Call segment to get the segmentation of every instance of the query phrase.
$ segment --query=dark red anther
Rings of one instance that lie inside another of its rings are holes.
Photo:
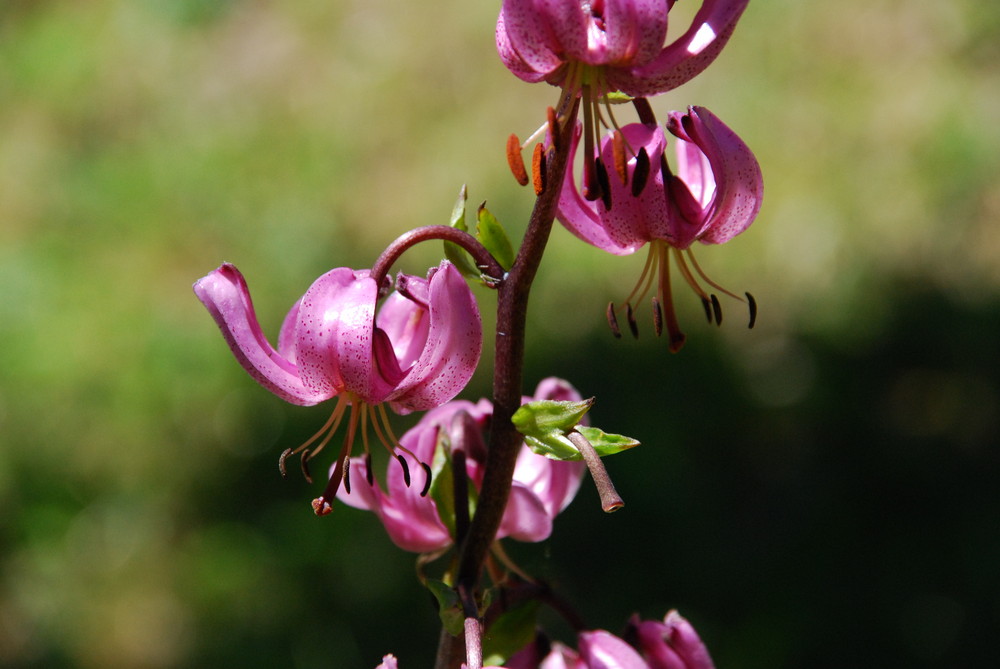
[[[411,481],[408,465],[405,459],[402,455],[397,454],[396,458],[402,468],[404,480],[406,487],[410,487]]]
[[[372,467],[371,454],[367,452],[365,454],[366,480],[370,487],[374,485],[374,476]]]
[[[722,314],[721,305],[716,295],[711,293],[711,302],[715,319],[717,325],[721,326],[722,320]]]
[[[754,297],[748,292],[745,293],[748,301],[749,313],[750,318],[748,327],[751,329],[754,327],[757,315],[757,304]]]
[[[648,155],[644,147],[641,147],[636,157],[636,163],[632,178],[631,190],[633,197],[638,197],[644,189],[648,180],[650,169],[650,163]]]
[[[618,324],[613,302],[609,302],[606,313],[607,321],[614,337],[618,339],[622,338],[622,334]]]
[[[701,300],[708,324],[712,324],[713,321],[713,317],[711,301],[708,299],[703,297]]]
[[[635,319],[633,309],[630,303],[626,303],[626,313],[628,325],[631,332],[634,338],[638,339],[639,335],[637,323]]]
[[[610,210],[612,205],[609,175],[602,159],[598,157],[595,160],[595,167],[596,177],[598,181],[600,190],[600,196],[604,205],[606,210]]]
[[[344,488],[347,494],[351,494],[350,473],[350,458],[346,456],[344,463],[344,469],[343,478]]]
[[[420,462],[420,464],[423,469],[425,473],[425,481],[424,486],[420,494],[421,497],[426,497],[429,492],[432,482],[432,471],[430,465],[424,462]]]
[[[287,479],[287,473],[285,463],[286,458],[292,453],[292,448],[286,448],[279,457],[279,471],[283,479]]]
[[[528,177],[521,152],[521,146],[518,137],[512,133],[507,140],[506,150],[506,154],[509,166],[513,175],[519,184],[523,186],[528,184]]]
[[[663,315],[661,306],[658,298],[654,297],[652,299],[652,305],[654,326],[654,330],[657,337],[661,336],[663,325]]]

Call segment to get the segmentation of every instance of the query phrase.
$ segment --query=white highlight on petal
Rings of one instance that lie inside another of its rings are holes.
[[[716,39],[716,33],[710,24],[704,22],[698,30],[687,47],[687,51],[693,55],[697,55]]]

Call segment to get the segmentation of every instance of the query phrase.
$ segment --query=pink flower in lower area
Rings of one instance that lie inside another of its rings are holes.
[[[714,664],[707,649],[692,625],[675,610],[671,610],[662,621],[641,621],[636,617],[631,623],[636,632],[639,648],[647,659],[652,669],[714,669]]]
[[[552,644],[549,651],[540,653],[537,644],[529,645],[511,657],[505,666],[511,669],[714,669],[714,665],[706,648],[691,624],[675,611],[670,611],[663,621],[640,621],[637,616],[631,621],[626,635],[627,641],[603,630],[586,631],[579,634],[577,651],[558,643]]]
[[[673,89],[697,75],[715,59],[730,37],[749,0],[703,0],[689,28],[679,37],[665,47],[669,12],[675,0],[504,0],[496,27],[497,48],[502,61],[516,76],[531,83],[543,81],[559,86],[577,87],[582,84],[592,86],[598,95],[618,90],[633,96],[649,96]]]
[[[632,299],[640,300],[652,284],[658,268],[653,312],[664,314],[673,350],[679,349],[685,339],[676,322],[671,298],[669,264],[671,257],[677,262],[680,274],[702,299],[710,319],[722,320],[717,300],[704,285],[737,298],[707,277],[693,257],[690,247],[696,241],[706,244],[723,244],[750,227],[760,209],[763,193],[763,182],[759,164],[750,149],[734,132],[704,107],[690,107],[686,113],[671,112],[666,128],[675,136],[676,173],[671,171],[666,157],[667,136],[661,127],[651,124],[630,124],[620,130],[624,145],[632,151],[620,179],[611,174],[604,198],[590,200],[580,191],[574,173],[568,171],[559,202],[558,218],[565,227],[581,239],[612,254],[627,255],[648,244],[650,256],[641,279],[626,304],[631,314]],[[600,154],[605,164],[615,165],[615,139],[611,134],[601,141]]]
[[[276,348],[267,341],[258,322],[244,277],[233,265],[226,263],[194,284],[194,292],[214,317],[237,360],[259,384],[290,403],[309,406],[336,397],[339,401],[328,424],[314,438],[295,451],[303,453],[304,464],[327,444],[351,406],[347,435],[327,490],[313,503],[317,513],[326,513],[340,482],[348,476],[348,460],[359,423],[363,431],[370,417],[380,437],[379,421],[385,421],[384,402],[400,413],[430,409],[451,400],[466,384],[477,366],[481,348],[481,322],[473,294],[459,272],[446,261],[422,278],[400,274],[394,291],[378,309],[377,305],[388,286],[378,286],[367,270],[336,268],[318,278],[284,318]],[[325,433],[323,440],[311,452],[306,448]],[[392,451],[396,446],[381,438]]]
[[[584,463],[555,461],[535,454],[524,446],[518,456],[510,496],[497,537],[509,537],[522,541],[539,542],[551,535],[553,518],[570,503],[578,490],[584,471]],[[405,550],[416,552],[430,552],[440,550],[452,544],[452,520],[438,505],[433,495],[422,496],[405,482],[406,471],[390,464],[386,476],[386,492],[376,485],[354,484],[349,491],[341,489],[337,497],[346,504],[375,512],[394,543]],[[457,400],[427,412],[418,423],[400,438],[400,443],[406,450],[404,457],[412,464],[419,462],[440,462],[445,454],[455,463],[454,450],[459,448],[464,456],[466,474],[471,486],[478,490],[482,482],[486,452],[484,433],[492,414],[492,404],[485,399],[475,403]],[[541,381],[532,399],[580,400],[579,394],[565,381],[551,378]],[[356,480],[369,475],[366,463],[359,463],[351,468]],[[448,455],[439,451],[442,447],[451,449]],[[449,496],[452,491],[444,489],[443,494]]]

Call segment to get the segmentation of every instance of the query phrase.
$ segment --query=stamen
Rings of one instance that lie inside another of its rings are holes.
[[[722,315],[721,306],[717,297],[714,293],[710,296],[716,324],[721,327],[722,319]]]
[[[421,497],[426,497],[430,489],[432,482],[432,471],[430,465],[421,461],[419,463],[424,470],[425,474],[425,483],[423,488],[420,494]]]
[[[351,494],[350,473],[350,457],[345,458],[343,478],[344,488],[347,494]]]
[[[347,433],[345,438],[333,472],[322,495],[311,502],[315,514],[321,516],[329,514],[332,510],[331,502],[335,497],[344,476],[345,465],[349,457],[356,433],[358,422],[358,412],[352,410]]]
[[[632,334],[635,339],[638,339],[639,336],[637,323],[634,316],[633,309],[630,303],[626,303],[626,314],[629,327]]]
[[[711,302],[709,299],[702,297],[701,301],[708,323],[712,324],[713,320],[713,316]]]
[[[665,322],[669,338],[669,350],[673,353],[678,352],[684,345],[686,337],[680,329],[673,306],[670,282],[669,259],[668,246],[664,243],[654,242],[659,256],[659,281],[657,297],[661,300],[665,309]]]
[[[410,487],[411,481],[408,465],[404,457],[400,454],[396,454],[396,458],[402,468],[404,480],[406,487]]]
[[[654,324],[654,330],[657,337],[661,336],[663,323],[663,315],[661,306],[659,301],[655,295],[652,299],[653,316]]]
[[[557,112],[551,107],[547,107],[547,118],[549,133],[549,137],[554,150],[559,151],[560,147],[560,133]]]
[[[636,164],[633,173],[631,191],[633,197],[639,197],[644,189],[648,180],[650,169],[650,163],[648,155],[644,147],[641,147],[636,157]]]
[[[544,148],[542,144],[536,144],[534,150],[532,162],[532,167],[533,185],[536,196],[540,196],[544,192],[546,184],[546,160]]]
[[[286,448],[279,457],[279,471],[283,479],[287,479],[287,473],[285,463],[286,458],[293,453],[292,448]]]
[[[754,327],[757,315],[757,304],[755,299],[750,292],[746,292],[745,294],[747,298],[749,310],[749,316],[750,316],[748,328],[751,329]]]
[[[321,436],[326,432],[326,436],[319,447],[313,450],[313,457],[318,454],[337,430],[339,426],[347,407],[350,405],[350,401],[340,395],[336,406],[330,417],[327,421],[312,437],[288,454],[296,454],[302,452],[317,440]],[[280,469],[281,463],[278,464]]]
[[[302,452],[300,459],[300,467],[304,478],[307,483],[312,484],[313,482],[309,469],[308,464],[311,455],[310,451],[307,449]]]
[[[371,456],[370,452],[366,452],[364,458],[365,456],[366,475],[366,479],[369,486],[374,486],[374,476],[372,466]]]
[[[611,196],[610,182],[607,170],[602,159],[599,157],[595,159],[595,165],[596,175],[600,190],[600,197],[604,205],[606,210],[610,211],[612,205]]]
[[[623,186],[627,185],[628,181],[627,164],[626,150],[624,136],[621,131],[616,130],[612,136],[612,145],[614,165],[615,170]]]
[[[693,266],[699,277],[712,287],[732,298],[742,302],[743,298],[728,290],[711,279],[702,269],[696,260],[690,247],[687,251],[687,256],[692,266]]]
[[[521,144],[516,134],[512,133],[507,140],[506,153],[509,166],[513,175],[518,183],[523,186],[528,184],[528,177],[521,152]]]
[[[621,339],[622,334],[618,324],[614,308],[614,302],[609,302],[606,313],[607,320],[613,335],[617,339]]]

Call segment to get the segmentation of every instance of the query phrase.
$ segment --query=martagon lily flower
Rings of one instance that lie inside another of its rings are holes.
[[[671,111],[666,128],[675,136],[676,174],[670,170],[665,154],[667,138],[662,128],[654,124],[630,124],[621,129],[621,137],[633,153],[619,177],[609,179],[609,189],[602,199],[590,200],[578,189],[574,174],[568,170],[559,200],[558,219],[575,236],[603,250],[619,255],[628,255],[649,244],[649,254],[639,281],[624,303],[630,329],[637,334],[632,305],[641,301],[655,284],[653,303],[654,324],[658,336],[665,325],[673,352],[680,349],[686,338],[678,325],[672,301],[669,264],[673,257],[683,278],[703,301],[709,322],[721,323],[722,311],[714,290],[744,301],[709,278],[697,262],[690,247],[696,240],[704,244],[723,244],[746,230],[758,215],[763,195],[763,182],[759,164],[745,143],[706,108],[691,106],[686,113]],[[602,140],[600,151],[606,161],[614,161],[617,140],[610,134]],[[609,305],[608,317],[616,336],[620,335],[613,305]],[[751,328],[755,320],[756,306],[748,292]],[[571,151],[575,152],[580,138],[577,131]]]
[[[496,538],[510,537],[521,541],[540,542],[551,534],[554,519],[572,500],[578,491],[584,471],[584,462],[556,461],[536,454],[523,445],[516,463],[510,496]],[[374,512],[383,524],[392,541],[403,550],[429,554],[449,546],[456,540],[452,534],[455,524],[433,498],[438,495],[422,496],[404,482],[404,471],[390,465],[386,477],[387,492],[377,486],[354,485],[349,491],[341,488],[337,498],[348,505]],[[417,424],[401,436],[400,443],[406,450],[404,457],[414,464],[421,462],[442,462],[445,456],[450,460],[453,471],[464,460],[466,480],[478,491],[483,479],[486,451],[484,432],[492,414],[492,404],[485,399],[475,403],[457,399],[426,413]],[[533,397],[525,397],[524,401],[547,399],[580,401],[580,395],[571,385],[561,379],[549,378],[540,382]],[[441,492],[449,501],[444,505],[453,510],[457,503],[449,487]],[[355,470],[370,476],[369,463],[358,463]]]
[[[309,480],[307,462],[328,444],[351,406],[345,439],[325,491],[312,504],[317,515],[326,515],[342,482],[350,487],[349,460],[356,434],[361,432],[366,459],[369,453],[367,425],[370,421],[378,438],[398,460],[409,481],[409,471],[387,421],[386,402],[399,414],[432,409],[452,399],[466,385],[480,359],[482,329],[477,305],[465,280],[449,262],[443,262],[425,278],[400,274],[394,291],[377,311],[377,303],[389,286],[378,286],[367,270],[336,268],[318,278],[288,313],[281,328],[276,349],[263,337],[243,275],[232,264],[224,264],[194,284],[194,291],[216,321],[237,360],[259,384],[287,402],[307,406],[337,397],[337,402],[329,420],[315,436],[294,451],[286,450],[280,461],[283,474],[285,457],[301,452],[303,472]],[[427,474],[423,492],[429,487],[430,466],[420,461]]]
[[[704,0],[689,27],[680,37],[665,46],[669,12],[675,0],[504,0],[496,27],[497,48],[502,61],[516,76],[530,83],[544,81],[557,86],[577,90],[588,85],[597,97],[618,90],[630,96],[645,97],[673,89],[697,75],[715,59],[730,37],[749,0]]]

